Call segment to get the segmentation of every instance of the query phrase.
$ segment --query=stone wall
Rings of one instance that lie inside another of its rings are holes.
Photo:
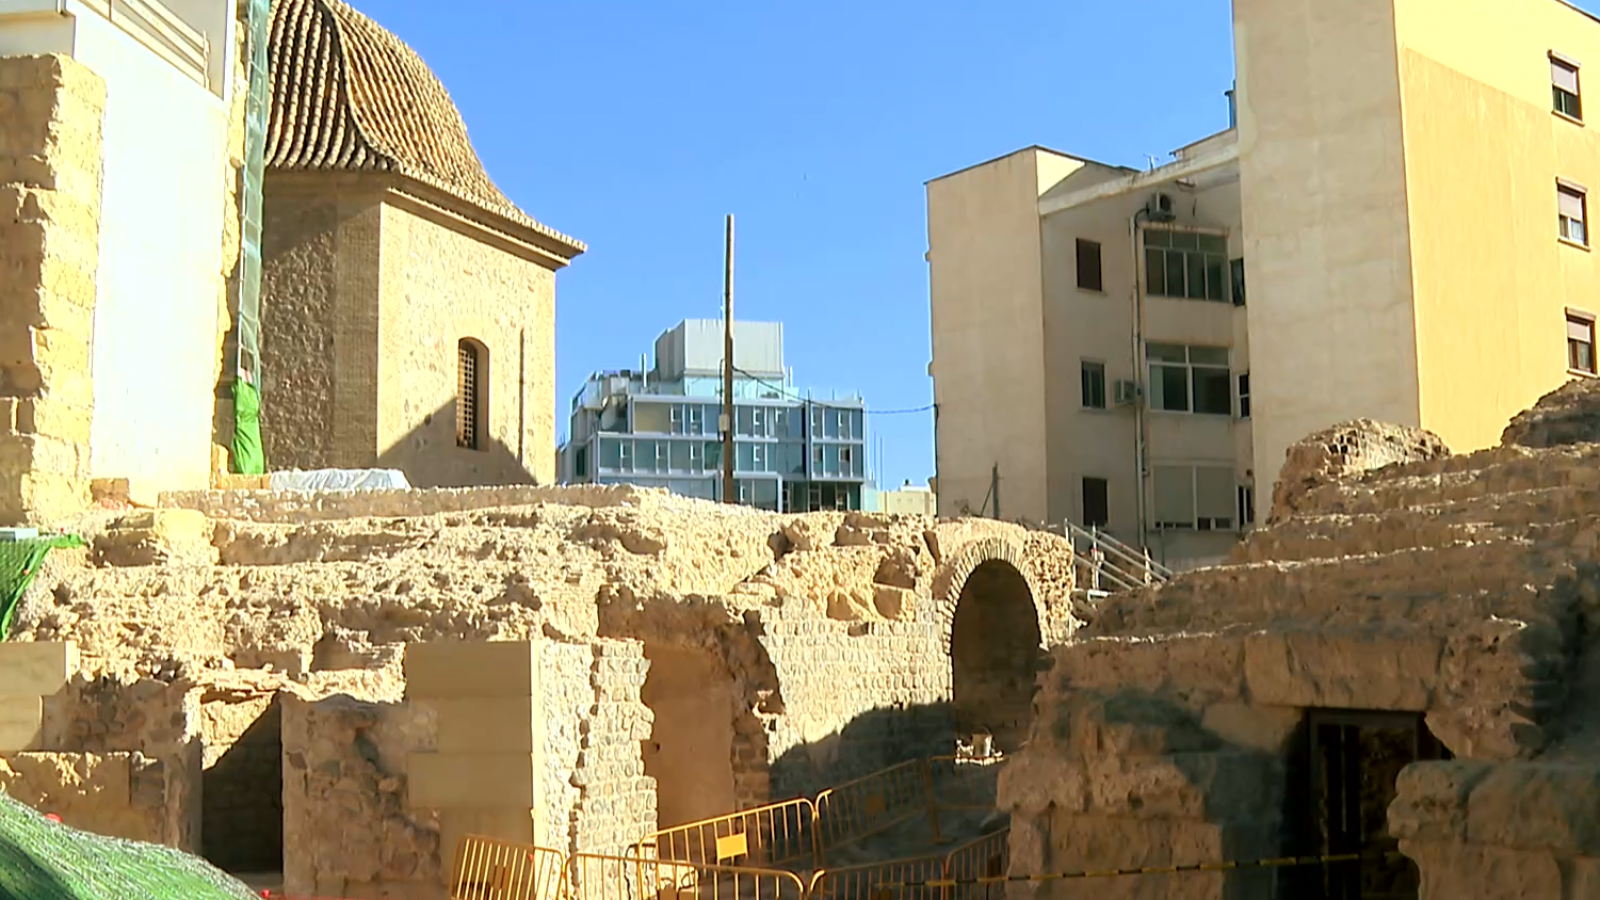
[[[0,130],[0,271],[0,333],[5,343],[0,356],[0,522],[11,524],[59,519],[88,505],[93,387],[89,372],[99,265],[99,219],[102,185],[102,125],[107,91],[102,78],[65,56],[0,58],[0,106],[6,126]]]
[[[138,753],[95,754],[30,752],[0,755],[0,791],[41,812],[58,815],[65,825],[97,834],[150,843],[166,843],[169,839],[167,781],[163,764]]]
[[[335,428],[336,350],[360,359],[362,346],[375,345],[376,333],[361,335],[339,327],[340,287],[336,262],[341,252],[343,219],[338,203],[333,199],[267,191],[263,213],[261,312],[262,393],[261,428],[268,468],[319,468],[348,465],[357,466],[377,451],[375,446],[343,447],[339,442],[346,432]]]
[[[384,374],[377,399],[379,464],[404,470],[412,483],[421,487],[555,482],[555,273],[538,254],[488,230],[465,225],[449,213],[416,200],[391,196],[383,212],[383,285],[380,362]],[[479,450],[457,448],[455,433],[459,340],[475,340],[485,352],[479,359],[479,398],[486,412]]]
[[[267,180],[263,290],[263,432],[270,465],[276,468],[397,467],[418,487],[554,482],[554,272],[517,244],[395,191],[386,179],[275,172]],[[488,352],[479,378],[487,425],[480,450],[457,448],[455,434],[459,340],[474,339]]]

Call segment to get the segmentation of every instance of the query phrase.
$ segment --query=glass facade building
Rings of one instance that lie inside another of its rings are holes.
[[[572,401],[570,439],[560,452],[563,483],[631,484],[667,488],[682,495],[722,501],[721,376],[722,322],[715,320],[689,320],[661,336],[656,345],[656,366],[650,371],[613,371],[593,374]],[[793,391],[782,365],[780,324],[735,322],[735,476],[741,504],[783,512],[860,509],[866,476],[865,407],[861,397],[814,399]]]

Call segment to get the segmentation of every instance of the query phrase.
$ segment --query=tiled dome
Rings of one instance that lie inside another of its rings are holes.
[[[536,223],[512,203],[492,182],[471,144],[464,121],[444,86],[417,54],[399,38],[340,0],[274,0],[268,54],[273,89],[265,159],[270,171],[391,171],[433,186],[475,206],[582,249],[581,243]]]

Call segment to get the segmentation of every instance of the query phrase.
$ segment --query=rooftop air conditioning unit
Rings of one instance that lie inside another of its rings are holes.
[[[1173,199],[1170,195],[1158,192],[1152,196],[1146,208],[1147,214],[1150,220],[1158,222],[1172,222],[1176,217],[1175,208]]]
[[[1140,395],[1140,389],[1136,382],[1129,380],[1116,380],[1114,386],[1114,401],[1116,406],[1127,406],[1137,402]]]

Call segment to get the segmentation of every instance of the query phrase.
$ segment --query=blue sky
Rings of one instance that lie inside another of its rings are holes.
[[[355,0],[356,5],[416,48],[451,90],[490,173],[509,196],[538,220],[584,240],[592,249],[557,277],[557,421],[563,435],[570,397],[591,370],[634,366],[659,333],[683,318],[720,316],[723,215],[733,212],[737,223],[736,317],[785,323],[788,359],[802,388],[862,392],[873,410],[913,409],[931,403],[924,183],[931,178],[1034,143],[1131,166],[1225,127],[1232,54],[1228,0],[1082,0],[807,2],[772,0],[583,0],[571,3],[491,1],[462,6],[406,0]],[[874,442],[883,440],[879,484],[920,483],[933,473],[932,413],[868,416]]]

